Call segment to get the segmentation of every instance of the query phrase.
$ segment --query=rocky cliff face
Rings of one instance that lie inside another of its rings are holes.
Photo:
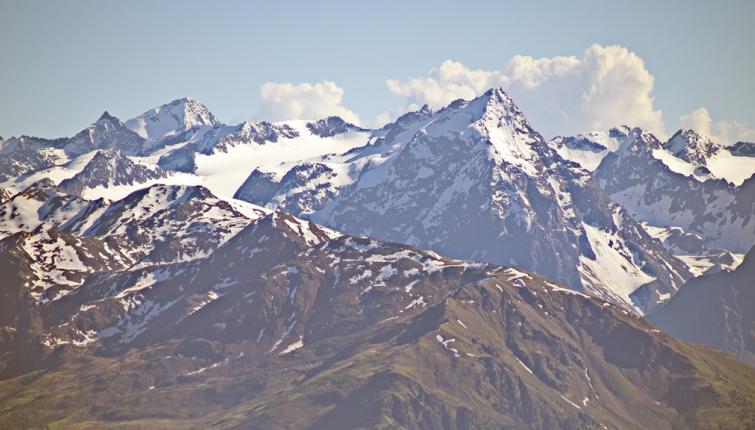
[[[717,144],[712,141],[708,138],[699,134],[693,130],[685,129],[687,130],[679,130],[664,144],[664,148],[677,157],[692,164],[702,166],[706,165],[711,158],[725,149],[723,145]]]
[[[167,173],[161,169],[134,161],[119,150],[99,150],[79,173],[70,178],[61,181],[59,185],[60,189],[69,194],[76,195],[82,195],[89,189],[100,187],[104,188],[145,183],[166,177]]]

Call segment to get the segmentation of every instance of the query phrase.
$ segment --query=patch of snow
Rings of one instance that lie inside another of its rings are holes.
[[[580,406],[574,403],[565,397],[566,396],[561,395],[560,397],[568,403],[578,409],[583,409]]]
[[[243,183],[250,173],[256,168],[270,169],[279,164],[294,161],[302,161],[329,154],[338,154],[343,153],[353,148],[365,145],[369,137],[369,132],[352,132],[324,138],[313,134],[306,127],[307,121],[283,121],[274,125],[286,125],[297,131],[299,136],[292,138],[281,138],[276,142],[266,142],[261,145],[254,142],[232,146],[224,152],[217,152],[210,154],[198,154],[196,158],[197,174],[204,178],[204,184],[215,193],[225,195],[233,195]]]
[[[640,312],[633,304],[630,295],[639,287],[656,279],[647,274],[633,261],[631,256],[622,254],[616,247],[623,242],[619,235],[599,229],[583,222],[582,224],[596,258],[593,260],[580,255],[580,271],[586,281],[593,281],[595,285],[607,285],[612,286],[612,292],[616,295],[630,307]]]
[[[455,339],[444,339],[440,334],[436,334],[436,340],[442,345],[444,349],[452,353],[455,358],[457,358],[460,356],[458,350],[449,346],[450,342],[455,342]]]
[[[514,356],[514,357],[517,361],[525,370],[531,374],[533,374],[533,371],[527,366],[515,355]]]
[[[298,340],[295,342],[291,344],[278,354],[279,355],[284,355],[303,347],[304,345],[303,341],[303,337],[300,336]]]
[[[428,305],[425,301],[423,296],[420,296],[410,302],[404,309],[406,310],[411,309],[416,306],[420,306],[425,307]]]
[[[714,176],[725,179],[735,185],[739,186],[746,180],[755,174],[755,157],[734,156],[728,151],[721,151],[708,160],[707,166]]]

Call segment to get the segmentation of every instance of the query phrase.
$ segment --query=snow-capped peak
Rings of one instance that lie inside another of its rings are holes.
[[[677,157],[694,164],[701,165],[706,165],[709,158],[717,154],[723,147],[704,136],[691,129],[679,129],[663,147]]]
[[[635,127],[629,131],[626,138],[622,140],[621,144],[617,150],[618,154],[623,154],[627,152],[635,153],[639,152],[648,153],[658,149],[662,149],[662,144],[655,135],[648,131],[638,127]]]
[[[625,137],[630,133],[631,129],[632,128],[626,125],[619,125],[619,126],[611,128],[608,133],[609,133],[609,136],[616,138],[621,137]]]
[[[426,103],[422,108],[416,111],[409,111],[397,117],[395,121],[385,124],[381,130],[386,131],[396,128],[400,128],[407,129],[412,127],[412,125],[420,122],[430,117],[433,113],[433,112]]]
[[[622,143],[631,133],[631,128],[625,125],[621,125],[613,128],[607,131],[592,131],[574,136],[558,136],[552,139],[549,144],[563,158],[577,163],[582,167],[590,171],[594,171],[605,156],[619,149]]]
[[[488,106],[495,105],[499,105],[504,106],[509,109],[518,110],[518,109],[509,95],[505,91],[502,86],[489,88],[481,97],[486,100],[487,100]]]
[[[116,117],[112,115],[107,111],[104,111],[97,120],[93,123],[86,129],[79,133],[80,134],[84,133],[90,135],[88,136],[93,136],[98,133],[100,134],[107,133],[111,132],[116,129],[124,126],[122,122]]]
[[[512,131],[516,131],[531,134],[536,133],[532,128],[524,115],[508,95],[500,86],[489,90],[480,97],[480,100],[485,103],[483,112],[480,121],[494,127],[500,127],[504,122],[512,127]],[[470,105],[474,104],[476,100],[473,100]]]
[[[105,111],[99,118],[99,119],[67,141],[63,148],[68,155],[74,157],[93,150],[113,148],[122,150],[128,154],[136,154],[142,150],[144,140],[138,135],[130,130],[117,118]]]
[[[127,127],[149,141],[159,141],[167,137],[200,125],[214,125],[219,123],[205,105],[189,97],[184,97],[150,110],[126,122]]]
[[[314,134],[321,137],[331,137],[335,135],[352,131],[368,131],[368,130],[350,123],[337,116],[332,116],[316,121],[307,123],[306,127]]]
[[[461,106],[460,112],[471,113],[471,128],[479,133],[479,135],[491,143],[494,150],[492,154],[495,159],[517,167],[531,176],[538,176],[542,166],[540,162],[552,152],[545,144],[541,136],[530,125],[524,115],[501,87],[489,90],[484,94],[468,103],[453,103],[446,109],[451,109],[456,106]]]
[[[104,111],[97,121],[97,123],[102,123],[109,124],[113,123],[117,124],[121,123],[119,119],[111,115],[108,111]]]

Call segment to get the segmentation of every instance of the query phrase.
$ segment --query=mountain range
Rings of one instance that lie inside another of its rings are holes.
[[[471,100],[457,100],[438,110],[423,107],[377,129],[365,129],[335,117],[306,121],[221,123],[197,100],[182,98],[123,122],[107,113],[72,138],[46,139],[24,136],[0,141],[0,342],[0,427],[17,428],[603,428],[755,428],[755,374],[752,335],[753,246],[755,242],[755,157],[746,141],[727,148],[691,130],[680,130],[664,143],[645,130],[625,126],[546,141],[504,91],[496,87]]]

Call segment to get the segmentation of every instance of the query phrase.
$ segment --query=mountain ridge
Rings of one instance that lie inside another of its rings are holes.
[[[223,125],[198,101],[178,99],[124,123],[107,113],[71,139],[10,138],[0,148],[0,248],[0,427],[191,428],[578,428],[613,429],[750,428],[755,426],[755,369],[727,354],[678,340],[660,328],[750,361],[747,334],[751,255],[743,259],[748,222],[755,214],[752,178],[738,185],[716,172],[733,152],[721,150],[698,166],[692,150],[678,156],[645,129],[626,127],[545,141],[502,88],[493,88],[473,100],[457,100],[435,111],[425,106],[372,131],[337,118]],[[680,331],[693,315],[711,323],[691,335]],[[692,315],[673,311],[691,300],[700,310]],[[682,216],[695,207],[705,208],[699,222]],[[668,204],[665,223],[647,213]],[[636,199],[629,190],[642,186],[654,195]],[[744,282],[740,287],[712,288],[733,280]],[[108,193],[93,193],[107,183]],[[750,158],[735,156],[746,166]]]
[[[159,141],[180,132],[188,130],[196,126],[220,124],[219,122],[204,104],[190,97],[183,97],[147,111],[136,117],[126,121],[125,126],[149,141]]]
[[[253,172],[235,195],[259,205],[282,208],[345,232],[429,248],[454,257],[517,265],[543,273],[578,289],[589,287],[591,292],[609,297],[634,311],[652,307],[664,294],[672,294],[686,276],[684,267],[642,232],[642,226],[629,227],[632,223],[576,165],[565,163],[531,126],[510,98],[499,87],[472,101],[459,100],[433,113],[428,109],[405,115],[383,129],[369,145],[338,155],[276,167],[277,173],[261,170]],[[616,256],[634,267],[624,279],[623,291],[608,289],[608,265]],[[623,251],[604,250],[597,258],[592,247],[607,248],[602,243],[622,243]],[[628,295],[646,283],[645,291],[636,304]],[[463,207],[484,208],[485,218]],[[646,266],[639,260],[666,260]],[[625,226],[621,231],[615,221],[623,217]],[[653,266],[653,275],[642,274],[643,265],[648,270]],[[621,241],[607,235],[625,234]],[[645,249],[643,256],[628,249]],[[257,196],[254,189],[269,190]]]

